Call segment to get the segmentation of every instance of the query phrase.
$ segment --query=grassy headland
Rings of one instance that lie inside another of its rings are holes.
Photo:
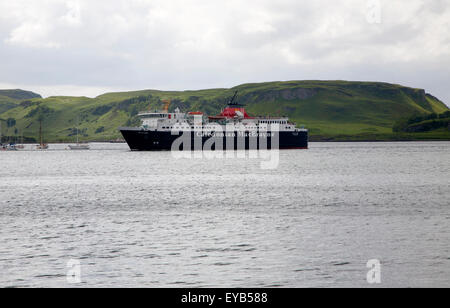
[[[118,127],[139,125],[140,121],[136,116],[139,111],[161,109],[163,99],[171,99],[170,112],[178,107],[183,111],[202,111],[210,115],[219,113],[234,92],[238,90],[238,101],[245,104],[249,115],[286,115],[299,126],[309,127],[311,140],[322,141],[405,140],[450,140],[450,131],[445,127],[423,132],[393,131],[394,124],[407,116],[418,115],[440,114],[450,110],[443,102],[423,90],[385,83],[337,81],[290,81],[247,84],[240,85],[229,89],[214,89],[191,91],[167,91],[149,90],[103,94],[95,98],[79,97],[55,97],[43,98],[25,91],[7,95],[9,91],[0,91],[0,117],[3,121],[3,135],[12,136],[23,133],[25,137],[37,139],[40,118],[43,122],[45,140],[51,142],[73,142],[78,125],[81,139],[87,141],[109,140],[119,138]]]

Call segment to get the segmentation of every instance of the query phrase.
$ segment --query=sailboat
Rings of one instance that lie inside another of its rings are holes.
[[[77,134],[77,140],[76,145],[69,145],[69,148],[72,150],[89,150],[90,148],[89,144],[84,144],[79,142],[79,131],[78,127],[76,128]]]
[[[2,127],[2,121],[0,118],[0,150],[6,150],[6,145],[3,145],[3,144],[2,140],[3,142]]]
[[[40,126],[39,133],[40,139],[40,143],[41,144],[37,145],[37,150],[44,150],[48,149],[48,144],[44,143],[43,144],[42,129],[42,120],[40,120]]]
[[[21,138],[21,143],[18,145],[16,145],[16,148],[21,150],[24,149],[23,133],[22,131]]]

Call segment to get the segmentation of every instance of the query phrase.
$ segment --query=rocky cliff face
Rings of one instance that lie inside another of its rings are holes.
[[[418,104],[425,109],[431,111],[432,109],[426,98],[426,94],[425,90],[421,89],[415,89],[404,87],[400,88],[400,90],[409,96]]]

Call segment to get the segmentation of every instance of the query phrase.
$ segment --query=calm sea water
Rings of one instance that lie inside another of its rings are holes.
[[[281,151],[279,167],[272,170],[261,169],[261,160],[245,158],[225,159],[174,159],[170,152],[130,152],[125,144],[93,144],[91,151],[79,152],[65,150],[66,145],[52,145],[49,151],[0,152],[1,175],[0,182],[0,287],[237,287],[370,287],[366,280],[368,259],[378,259],[381,263],[381,287],[414,287],[450,286],[450,142],[416,142],[411,143],[311,143],[311,150]],[[67,262],[76,258],[81,264],[81,284],[73,285],[66,282]]]

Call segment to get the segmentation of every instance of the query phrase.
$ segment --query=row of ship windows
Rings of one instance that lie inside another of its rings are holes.
[[[173,126],[169,127],[162,127],[162,129],[173,129]],[[259,127],[244,127],[247,129],[256,129]],[[189,129],[189,127],[176,127],[179,129]],[[203,127],[191,127],[191,129],[197,128],[195,129],[200,129]],[[204,129],[214,129],[214,127],[207,127]],[[291,128],[291,126],[285,126],[285,129],[287,129]]]
[[[262,120],[264,121],[259,121],[259,123],[272,124],[277,124],[275,123],[282,124],[287,124],[287,121],[276,121]]]

